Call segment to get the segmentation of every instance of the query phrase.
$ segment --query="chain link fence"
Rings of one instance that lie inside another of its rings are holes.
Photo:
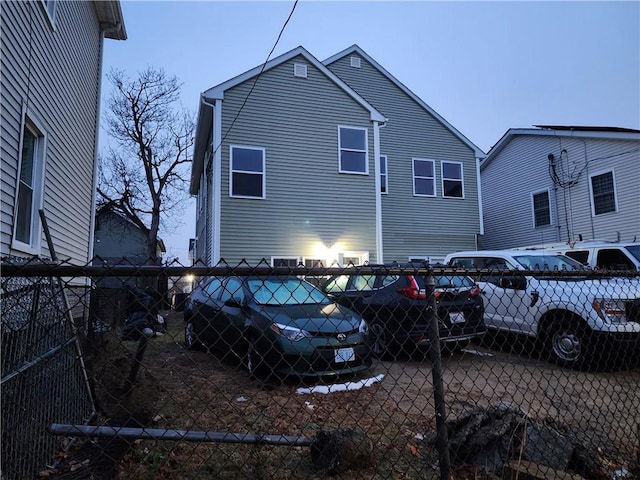
[[[4,261],[2,265],[2,478],[171,478],[411,479],[434,478],[567,478],[567,473],[594,480],[631,480],[640,476],[640,274],[632,272],[584,272],[540,271],[518,272],[419,265],[366,266],[342,268],[271,267],[267,265],[169,266],[116,266]]]

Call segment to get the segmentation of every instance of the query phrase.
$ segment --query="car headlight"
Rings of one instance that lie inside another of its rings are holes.
[[[359,333],[364,335],[368,335],[369,331],[369,327],[367,322],[363,319],[360,321],[359,328]]]
[[[599,316],[605,321],[612,323],[626,323],[625,305],[623,300],[605,299],[595,299],[593,303],[593,307]]]
[[[286,338],[291,341],[298,341],[311,336],[307,331],[293,327],[280,324],[276,323],[272,323],[270,327],[274,332]]]

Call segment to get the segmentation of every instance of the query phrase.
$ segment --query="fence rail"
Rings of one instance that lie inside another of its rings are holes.
[[[465,270],[427,265],[352,266],[345,268],[271,267],[267,264],[199,266],[72,265],[40,261],[6,262],[2,262],[2,479],[108,474],[122,478],[326,478],[416,478],[563,477],[568,472],[590,479],[617,478],[629,480],[640,476],[640,276],[638,272]]]

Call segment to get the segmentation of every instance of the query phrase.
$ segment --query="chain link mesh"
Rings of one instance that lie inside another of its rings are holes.
[[[424,267],[272,268],[268,265],[168,266],[78,266],[40,262],[2,262],[2,477],[8,479],[41,476],[68,478],[327,478],[477,478],[527,476],[564,478],[567,471],[589,479],[637,479],[640,460],[640,276],[634,272],[599,273],[531,272],[524,274]],[[531,290],[532,277],[556,283],[553,293]],[[568,298],[575,303],[573,311],[559,307]]]

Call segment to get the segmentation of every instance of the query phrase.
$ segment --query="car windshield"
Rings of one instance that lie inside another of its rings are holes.
[[[630,245],[625,247],[639,262],[640,260],[640,245]]]
[[[579,262],[564,255],[517,255],[512,257],[527,270],[539,270],[562,271],[568,271],[585,270],[585,267]]]
[[[264,305],[288,305],[311,304],[328,304],[332,302],[326,295],[312,285],[302,280],[295,278],[286,278],[273,278],[253,279],[247,280],[246,284],[256,303]]]

